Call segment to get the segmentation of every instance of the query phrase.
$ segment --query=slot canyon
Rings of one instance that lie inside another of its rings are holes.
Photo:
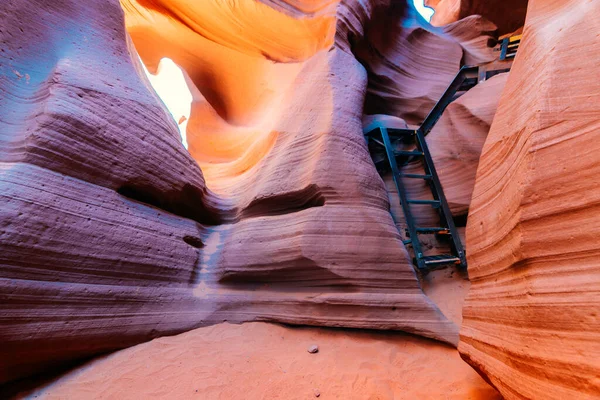
[[[600,399],[600,0],[427,0],[418,6],[406,0],[54,0],[4,0],[0,5],[0,398],[88,399],[265,399]]]

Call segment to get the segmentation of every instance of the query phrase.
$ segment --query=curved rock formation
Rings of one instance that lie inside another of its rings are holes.
[[[498,35],[510,33],[523,26],[527,10],[527,6],[528,0],[425,0],[426,5],[436,10],[430,22],[436,26],[442,26],[473,15],[480,15],[494,23],[498,28]]]
[[[145,79],[133,48],[129,46],[118,2],[4,2],[0,8],[2,22],[0,64],[0,239],[0,344],[0,382],[22,376],[61,361],[129,345],[162,334],[171,333],[197,325],[198,316],[190,317],[181,301],[196,268],[203,228],[198,222],[215,222],[220,210],[204,206],[210,197],[199,168],[180,143],[178,129]]]
[[[600,301],[600,166],[598,155],[600,136],[600,73],[597,67],[600,45],[600,2],[531,0],[523,40],[481,157],[467,228],[467,241],[471,288],[463,310],[463,324],[459,348],[464,358],[498,389],[506,399],[590,399],[599,397],[600,348],[598,308]]]
[[[375,19],[366,25],[364,38],[352,47],[356,56],[366,68],[369,78],[367,95],[365,99],[365,114],[383,114],[392,115],[403,119],[409,124],[420,125],[444,92],[463,64],[476,65],[492,61],[497,57],[488,45],[494,25],[477,15],[441,28],[433,27],[420,18],[413,14],[400,25],[387,21],[387,25]],[[388,13],[383,20],[391,18]]]
[[[452,212],[455,217],[467,214],[471,200],[477,168],[482,149],[493,119],[508,76],[507,72],[495,76],[481,83],[474,87],[448,106],[446,110],[426,139],[448,202]],[[415,193],[416,198],[423,198],[422,193]],[[424,187],[422,191],[429,191]]]
[[[279,94],[289,86],[301,67],[298,62],[306,60],[320,50],[329,48],[332,44],[336,26],[335,9],[337,1],[262,2],[253,0],[231,2],[211,1],[192,3],[181,0],[151,1],[141,0],[120,0],[126,15],[127,29],[136,45],[137,50],[150,71],[155,71],[161,58],[167,57],[173,60],[188,73],[191,79],[216,112],[226,121],[235,125],[247,125],[263,118],[267,109],[277,102]],[[279,10],[272,7],[273,3],[280,4]],[[293,5],[297,6],[294,11],[286,10]]]
[[[495,27],[477,15],[441,28],[432,28],[405,9],[405,3],[386,0],[356,1],[276,1],[203,2],[128,0],[87,3],[65,0],[51,4],[31,0],[1,4],[0,43],[0,188],[0,345],[0,383],[70,361],[225,320],[236,322],[257,320],[342,327],[403,330],[456,345],[459,329],[424,295],[390,213],[387,192],[373,165],[362,135],[363,104],[367,112],[393,114],[412,124],[420,123],[463,63],[484,63],[495,57],[486,45]],[[499,76],[456,102],[431,138],[438,145],[442,179],[457,213],[466,210],[476,158],[503,80]],[[176,124],[151,88],[124,26],[122,16],[144,63],[154,72],[161,57],[169,57],[182,68],[193,98],[187,131],[190,153],[181,145]],[[458,126],[474,141],[458,150],[470,156],[457,159],[448,154]],[[475,102],[474,97],[486,95],[489,102]]]

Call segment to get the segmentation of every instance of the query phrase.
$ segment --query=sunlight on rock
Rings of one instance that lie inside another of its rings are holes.
[[[431,19],[435,11],[431,8],[426,6],[425,7],[424,0],[413,0],[414,5],[417,10],[428,22],[432,20]]]
[[[159,96],[177,123],[179,128],[184,147],[188,148],[186,130],[190,115],[192,98],[192,95],[186,83],[182,70],[169,58],[162,58],[160,62],[156,75],[150,73],[144,65],[144,70],[156,92]]]

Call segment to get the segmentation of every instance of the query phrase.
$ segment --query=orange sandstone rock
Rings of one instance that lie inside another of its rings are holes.
[[[524,22],[527,9],[528,0],[425,0],[425,4],[435,9],[435,12],[431,20],[432,25],[441,26],[454,22],[472,15],[480,15],[494,23],[498,28],[498,34],[501,35],[512,32],[522,26]]]
[[[0,136],[5,144],[0,150],[1,218],[0,323],[0,383],[69,361],[220,321],[242,322],[255,320],[342,327],[403,330],[456,345],[459,330],[423,292],[390,214],[387,192],[374,168],[361,133],[365,97],[373,113],[392,113],[412,123],[425,116],[462,63],[486,62],[492,55],[486,46],[490,24],[476,16],[440,29],[423,26],[398,2],[269,1],[210,2],[195,5],[180,1],[122,1],[127,28],[145,64],[153,71],[165,55],[183,67],[194,98],[187,130],[190,154],[181,145],[176,125],[148,84],[123,25],[123,14],[115,1],[84,3],[67,0],[51,4],[33,0],[0,5],[3,18],[0,87]],[[455,201],[463,208],[464,198]]]
[[[292,6],[282,1],[262,3],[254,0],[247,0],[232,2],[212,1],[194,2],[175,0],[149,2],[134,0],[120,0],[126,15],[126,25],[140,55],[150,71],[154,71],[162,57],[169,57],[185,70],[203,95],[222,118],[234,125],[245,125],[258,121],[270,107],[277,106],[277,94],[291,83],[300,66],[298,62],[306,60],[320,50],[329,48],[333,43],[336,23],[335,12],[336,1],[289,2],[301,6],[290,13],[280,7],[272,7],[273,3]]]
[[[506,399],[590,399],[600,397],[600,348],[598,308],[600,301],[600,162],[598,155],[600,135],[600,72],[597,67],[600,44],[600,2],[531,0],[522,43],[485,145],[478,169],[467,229],[468,260],[472,285],[463,310],[463,323],[459,348],[463,357],[500,391]]]
[[[455,350],[444,345],[409,335],[287,327],[262,323],[249,323],[241,325],[222,324],[197,329],[180,335],[162,338],[97,359],[32,392],[23,394],[42,399],[83,398],[95,397],[110,398],[209,398],[213,399],[316,398],[362,399],[373,398],[480,400],[500,400],[499,394],[462,361]],[[310,355],[306,350],[314,343],[319,343],[319,353]]]

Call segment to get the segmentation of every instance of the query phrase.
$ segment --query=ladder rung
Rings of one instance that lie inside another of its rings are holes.
[[[399,156],[423,156],[423,152],[419,151],[394,151],[394,155]]]
[[[522,38],[522,34],[518,35],[516,35],[508,38],[509,42],[520,41]]]
[[[425,265],[448,264],[460,263],[461,262],[460,258],[453,255],[443,254],[442,255],[426,256],[421,259],[424,261]]]
[[[408,239],[406,240],[404,240],[402,241],[404,245],[407,245],[412,244],[412,240]]]
[[[413,174],[401,174],[401,177],[415,179],[426,179],[424,180],[432,179],[432,177],[431,175]]]
[[[441,234],[445,234],[450,232],[448,228],[440,227],[417,227],[416,230],[417,233]]]
[[[425,200],[411,199],[407,199],[407,202],[410,204],[422,204],[431,205],[437,208],[438,207],[440,206],[441,202],[438,200]]]

